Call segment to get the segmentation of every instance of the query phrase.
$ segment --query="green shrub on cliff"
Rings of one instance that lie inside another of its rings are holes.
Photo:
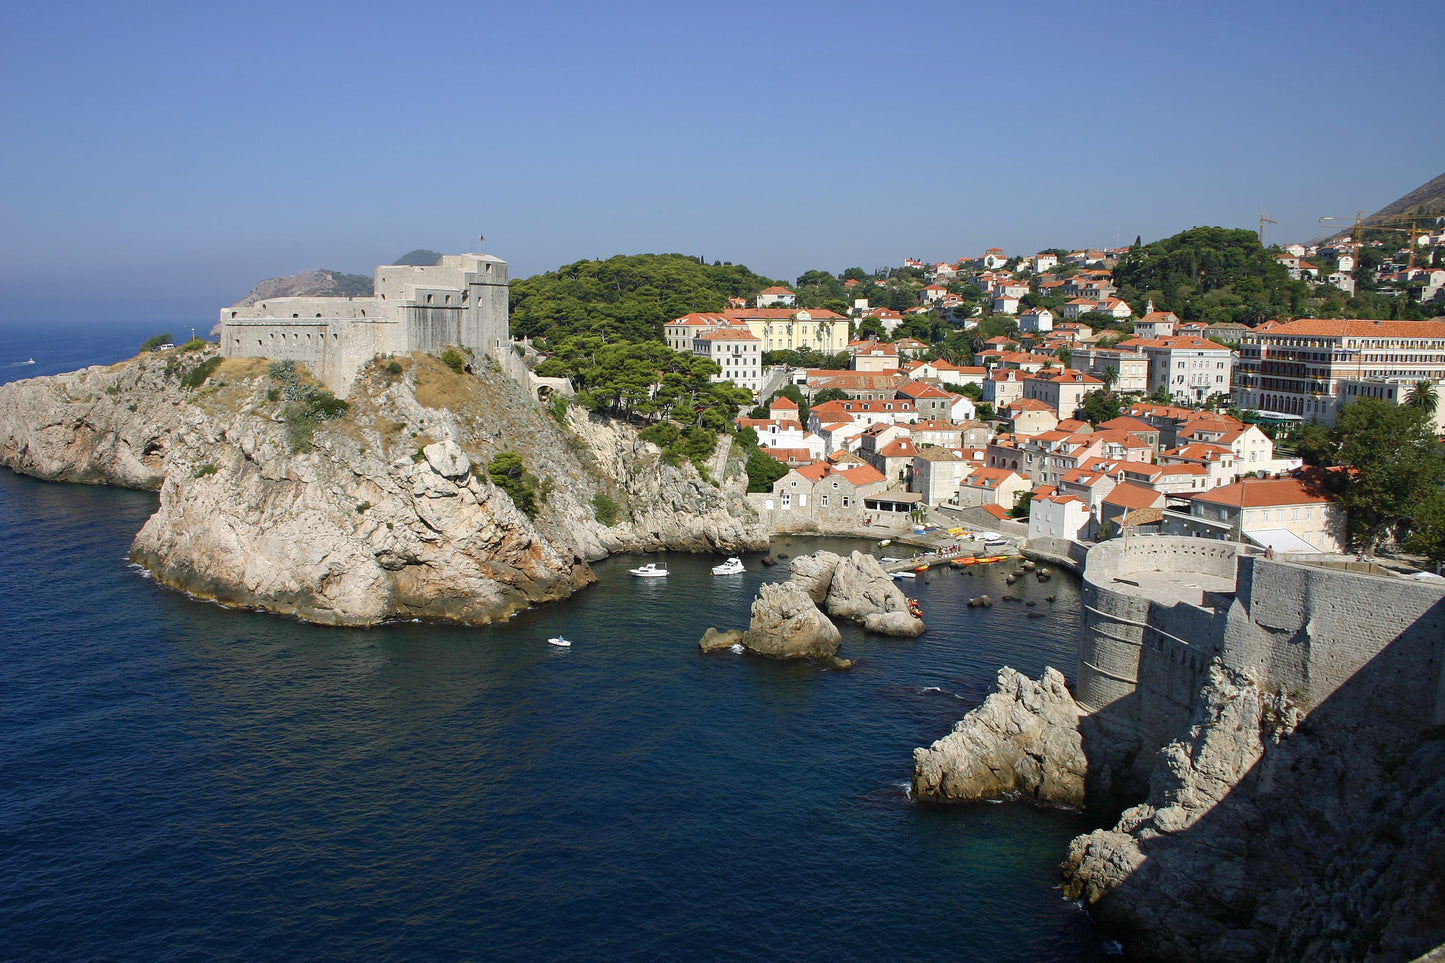
[[[279,394],[284,403],[281,413],[289,448],[296,453],[310,451],[314,443],[314,432],[321,421],[343,417],[349,410],[350,404],[323,387],[302,382],[294,360],[272,362],[268,367],[268,375],[279,384]]]
[[[620,507],[616,500],[603,493],[599,492],[594,495],[592,502],[594,514],[596,520],[609,527],[615,524],[619,516]]]
[[[550,491],[550,483],[544,482],[539,485],[538,478],[527,471],[520,455],[510,451],[501,451],[488,463],[487,474],[492,483],[506,493],[520,510],[530,518],[535,517]]]
[[[199,388],[221,364],[223,359],[219,355],[208,359],[192,368],[181,378],[181,385],[186,388],[191,389]]]
[[[463,373],[466,363],[466,358],[458,351],[450,348],[443,351],[439,356],[441,361],[454,372],[458,374]]]

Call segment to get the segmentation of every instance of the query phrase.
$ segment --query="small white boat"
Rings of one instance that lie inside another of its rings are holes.
[[[560,647],[570,647],[573,643],[561,636],[556,637],[551,637],[547,639],[548,643]]]
[[[901,571],[897,572],[891,573],[891,577],[896,580],[899,579],[912,579],[916,578],[916,573],[913,571]]]
[[[629,570],[630,574],[639,577],[664,577],[669,574],[665,566],[659,566],[654,563],[646,563],[643,566]]]
[[[722,564],[712,567],[712,574],[716,576],[724,575],[739,574],[746,571],[744,564],[738,557],[730,557]]]

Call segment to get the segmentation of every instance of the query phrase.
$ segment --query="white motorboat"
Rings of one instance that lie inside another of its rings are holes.
[[[900,571],[898,572],[891,573],[891,577],[896,580],[901,579],[913,579],[917,577],[914,571]]]
[[[664,577],[669,574],[665,566],[659,566],[654,563],[646,563],[643,566],[629,570],[631,575],[639,577]]]
[[[547,639],[548,643],[560,647],[570,647],[573,643],[561,636],[556,637],[551,637]]]
[[[712,567],[712,574],[716,576],[736,574],[742,573],[746,571],[744,564],[738,557],[730,557],[722,564]]]

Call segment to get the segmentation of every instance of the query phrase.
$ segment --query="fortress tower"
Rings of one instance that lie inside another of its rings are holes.
[[[478,357],[502,358],[509,338],[507,263],[488,254],[445,255],[435,266],[384,265],[375,270],[374,296],[362,298],[326,297],[271,298],[251,306],[223,308],[220,317],[220,345],[224,357],[258,357],[302,362],[339,397],[345,397],[360,368],[377,356],[421,351],[436,352],[448,345],[470,349]]]

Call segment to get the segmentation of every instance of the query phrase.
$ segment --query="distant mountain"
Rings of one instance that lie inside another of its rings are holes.
[[[438,252],[427,249],[416,249],[405,254],[393,262],[394,265],[419,266],[433,266],[440,263],[443,255]]]
[[[233,307],[249,306],[271,298],[310,296],[365,297],[373,295],[373,279],[367,276],[350,274],[324,269],[319,269],[281,277],[271,278],[261,281],[246,295],[235,303]]]
[[[1445,175],[1444,173],[1382,208],[1364,220],[1367,225],[1373,220],[1390,217],[1398,217],[1419,214],[1445,214]]]

